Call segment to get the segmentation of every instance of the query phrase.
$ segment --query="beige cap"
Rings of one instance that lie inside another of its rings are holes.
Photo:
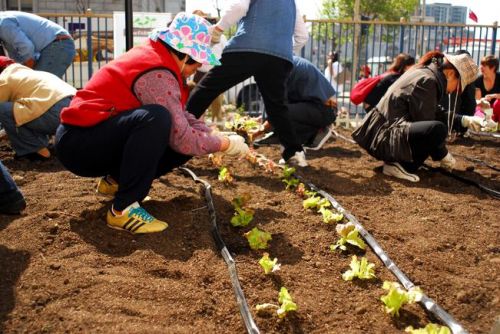
[[[444,54],[445,58],[456,68],[459,73],[461,82],[461,87],[462,93],[466,86],[471,83],[475,81],[478,75],[479,69],[477,65],[471,57],[467,54],[454,55],[448,54]]]

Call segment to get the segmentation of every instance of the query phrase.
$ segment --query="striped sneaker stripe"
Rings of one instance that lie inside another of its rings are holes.
[[[135,226],[135,227],[130,229],[131,232],[134,233],[140,228],[145,225],[146,225],[145,223],[141,223]]]
[[[123,226],[123,228],[129,230],[130,225],[133,224],[134,224],[135,220],[135,218],[131,217]]]
[[[136,220],[126,228],[128,229],[126,230],[132,231],[136,226],[141,224],[142,222],[140,220]]]

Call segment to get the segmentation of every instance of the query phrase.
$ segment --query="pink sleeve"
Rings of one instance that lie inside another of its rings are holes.
[[[170,136],[170,146],[175,151],[187,155],[202,155],[219,151],[221,146],[221,140],[218,136],[213,136],[209,134],[210,129],[201,121],[196,119],[193,115],[183,110],[180,97],[181,95],[179,86],[177,80],[173,74],[167,70],[154,70],[141,75],[136,81],[133,88],[134,92],[143,105],[150,104],[155,104],[162,105],[171,113],[172,125]]]

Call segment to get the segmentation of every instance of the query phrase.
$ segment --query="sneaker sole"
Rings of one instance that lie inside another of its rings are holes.
[[[385,169],[382,170],[383,174],[389,176],[415,183],[419,182],[420,181],[418,177],[418,175],[416,179],[415,180],[415,176],[410,174],[405,171],[403,171],[396,166],[391,166],[395,168],[404,175],[408,177],[409,178],[404,178],[398,177],[385,171]]]

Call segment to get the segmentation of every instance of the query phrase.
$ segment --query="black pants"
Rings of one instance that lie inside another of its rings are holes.
[[[448,153],[446,146],[447,127],[444,123],[437,121],[422,121],[411,123],[409,131],[409,143],[411,148],[413,161],[412,163],[404,162],[400,164],[409,172],[415,172],[424,162],[429,156],[435,161],[443,159]]]
[[[328,107],[321,103],[310,101],[303,101],[305,102],[288,103],[289,116],[292,123],[295,128],[298,139],[301,144],[308,144],[312,142],[319,130],[328,126],[334,122],[336,118],[336,111],[330,107]]]
[[[194,89],[188,101],[186,109],[197,117],[201,116],[216,97],[228,89],[254,75],[256,83],[263,98],[269,122],[271,123],[284,147],[283,158],[287,160],[296,153],[303,150],[296,136],[295,130],[288,116],[288,110],[285,104],[286,82],[293,65],[284,59],[273,56],[252,52],[231,52],[224,53],[221,59],[222,65],[214,67],[198,84]]]
[[[146,105],[141,108],[121,113],[93,127],[77,127],[60,124],[56,134],[56,152],[59,159],[66,168],[75,174],[86,177],[96,177],[111,175],[119,184],[119,189],[115,196],[113,207],[120,211],[136,201],[141,201],[148,193],[154,179],[163,175],[188,161],[191,157],[173,151],[169,145],[169,140],[171,125],[171,117],[169,112],[163,107],[159,105]]]

